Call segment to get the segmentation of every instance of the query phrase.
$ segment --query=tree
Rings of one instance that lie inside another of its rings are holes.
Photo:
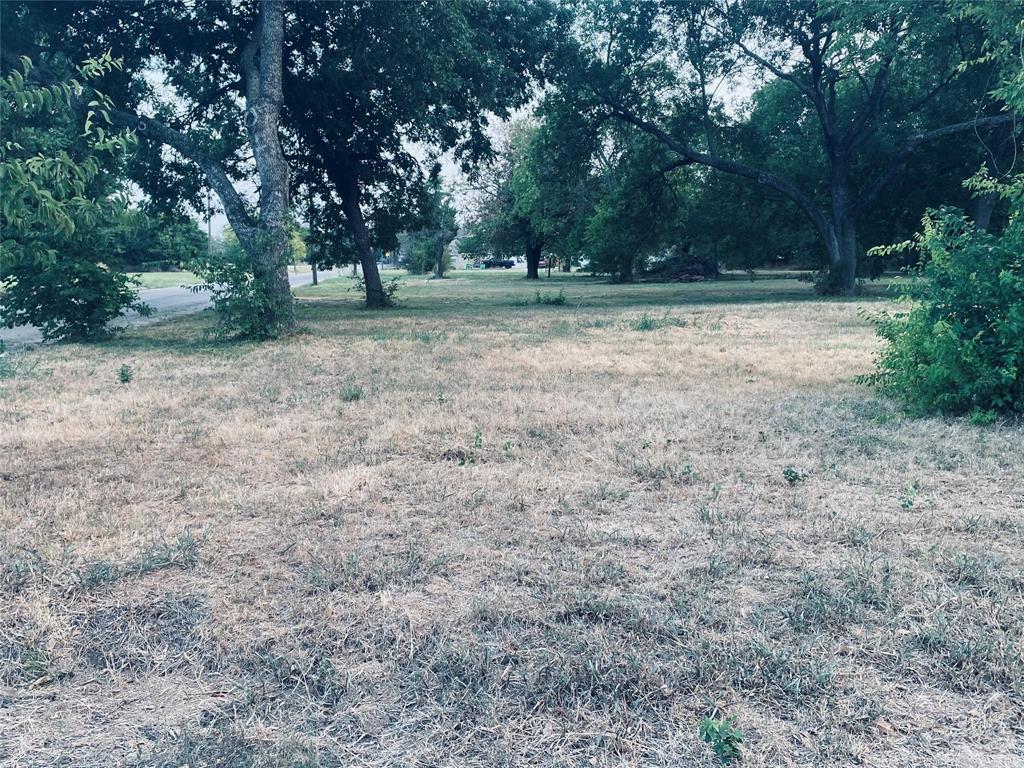
[[[883,391],[900,399],[912,413],[970,414],[975,420],[988,422],[1002,415],[1024,415],[1024,172],[995,174],[988,162],[966,185],[980,197],[993,196],[1008,201],[1009,213],[1005,229],[997,234],[968,220],[962,213],[944,208],[929,212],[913,242],[892,246],[897,249],[914,248],[922,259],[904,296],[912,302],[907,312],[881,316],[876,328],[886,343],[878,357],[876,373],[866,379]],[[1017,3],[997,6],[979,2],[963,4],[963,16],[979,20],[988,35],[976,65],[994,66],[995,95],[1016,110],[1024,109],[1024,5]]]
[[[421,247],[428,258],[423,261],[432,265],[434,279],[444,278],[448,262],[446,250],[458,233],[458,225],[450,191],[445,188],[440,176],[440,167],[435,165],[422,203],[420,216],[421,228],[414,234],[417,242],[413,244],[413,248]]]
[[[292,301],[287,274],[289,203],[289,170],[281,146],[279,126],[282,101],[282,59],[285,35],[285,5],[283,0],[261,0],[239,4],[211,3],[4,3],[5,36],[10,47],[44,55],[47,72],[60,72],[70,52],[111,49],[126,52],[126,76],[114,84],[110,94],[121,107],[106,110],[113,126],[134,131],[147,144],[170,147],[193,168],[199,169],[206,184],[215,192],[238,239],[246,262],[243,272],[251,276],[262,295],[260,322],[266,336],[289,331],[293,325]],[[231,180],[248,179],[251,162],[259,179],[259,198],[255,213]],[[162,191],[176,204],[200,190],[197,184],[163,184]],[[159,171],[137,179],[143,182],[165,179],[162,153],[149,158],[159,158]],[[156,70],[164,77],[164,89],[154,89],[145,77]],[[84,112],[89,106],[78,99],[74,105]],[[238,135],[237,125],[244,128],[244,138]]]
[[[589,158],[578,146],[577,137],[552,131],[547,119],[538,124],[528,120],[513,121],[508,127],[497,156],[477,177],[473,187],[476,195],[470,230],[472,238],[486,243],[490,250],[506,257],[526,257],[528,279],[539,279],[539,264],[544,252],[561,251],[566,258],[575,251],[580,234],[573,229],[579,221],[580,184],[587,174],[583,169]]]
[[[776,265],[810,269],[819,268],[819,237],[810,220],[787,198],[749,180],[694,164],[678,171],[688,180],[684,194],[685,237],[699,250],[729,266],[742,269]],[[774,79],[755,89],[745,110],[718,137],[719,153],[742,157],[751,165],[767,168],[803,189],[822,189],[822,180],[828,177],[828,159],[817,137],[816,118],[802,112],[802,96],[784,80]],[[974,171],[985,153],[973,131],[952,136],[908,159],[906,171],[882,190],[857,222],[858,239],[864,248],[907,239],[918,227],[926,208],[942,205],[969,206],[970,198],[960,181]],[[888,136],[878,135],[866,140],[852,173],[853,178],[874,178],[885,172],[889,165]],[[858,261],[858,275],[872,277],[894,263],[892,259],[869,256]],[[938,113],[941,103],[934,104],[932,111]]]
[[[648,260],[668,244],[670,226],[678,206],[672,198],[672,187],[667,175],[659,172],[668,162],[664,148],[644,135],[618,135],[608,146],[598,182],[594,211],[585,224],[585,250],[592,272],[610,275],[615,282],[632,282],[637,271],[645,266]]]
[[[673,152],[679,165],[698,165],[752,180],[795,204],[813,227],[826,252],[824,291],[848,295],[856,290],[859,220],[883,190],[904,172],[913,155],[929,143],[967,131],[987,131],[1014,119],[997,104],[987,104],[983,78],[960,78],[963,53],[977,49],[981,41],[976,26],[937,3],[870,2],[857,4],[793,0],[789,2],[716,0],[636,5],[623,1],[580,4],[575,29],[575,42],[565,53],[558,86],[562,94],[586,94],[579,108],[599,120],[616,119],[652,136]],[[785,82],[799,97],[800,109],[792,118],[812,120],[826,161],[825,175],[812,187],[800,186],[785,175],[731,153],[721,139],[731,128],[728,106],[718,94],[718,87],[742,71]],[[854,177],[870,140],[887,156],[884,169],[872,179]],[[957,105],[957,114],[944,124],[929,122],[935,104]]]
[[[107,258],[113,266],[130,271],[159,271],[178,268],[184,263],[195,259],[209,248],[208,237],[191,218],[175,213],[150,213],[141,209],[130,209],[115,217],[104,227],[109,241]]]
[[[33,66],[26,57],[0,81],[0,237],[0,285],[5,286],[0,316],[7,326],[32,324],[41,329],[44,339],[87,340],[105,334],[108,322],[131,309],[148,314],[149,308],[137,299],[136,282],[100,262],[106,240],[103,219],[117,215],[124,204],[106,173],[133,139],[131,133],[112,133],[106,120],[110,101],[90,84],[121,64],[108,54],[76,67],[76,75],[48,85],[32,84]],[[91,108],[82,125],[71,110],[74,100],[84,100]]]
[[[286,73],[286,121],[295,139],[297,154],[307,159],[308,177],[319,200],[337,202],[364,273],[367,307],[383,307],[387,302],[377,269],[374,247],[391,250],[397,232],[413,224],[408,218],[427,181],[413,147],[451,150],[467,170],[491,153],[487,113],[503,116],[530,96],[545,50],[553,10],[547,2],[511,3],[482,1],[441,3],[305,3],[297,6],[295,54]]]

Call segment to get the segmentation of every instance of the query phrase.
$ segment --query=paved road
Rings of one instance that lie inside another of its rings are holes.
[[[211,301],[209,292],[194,292],[186,287],[167,287],[140,290],[140,298],[155,311],[150,317],[142,317],[133,311],[115,321],[113,325],[126,326],[134,326],[163,320],[175,316],[197,312],[210,307]],[[17,345],[37,343],[43,341],[40,332],[34,327],[22,326],[12,329],[0,328],[0,339],[9,345]],[[308,272],[295,273],[289,272],[289,282],[294,287],[312,283],[312,275]],[[318,276],[321,280],[341,276],[341,270],[321,271]]]

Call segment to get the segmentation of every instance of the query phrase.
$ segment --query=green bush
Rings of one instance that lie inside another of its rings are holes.
[[[535,304],[540,305],[549,305],[558,306],[565,305],[567,300],[564,289],[560,289],[557,294],[537,291],[535,298]]]
[[[270,290],[271,283],[277,279],[276,271],[258,267],[232,235],[225,235],[226,245],[221,251],[203,255],[187,264],[188,269],[198,276],[203,282],[189,287],[192,292],[210,291],[218,320],[215,335],[224,338],[230,337],[263,340],[277,337],[288,330],[293,319],[291,304]],[[284,266],[288,260],[283,260],[280,266]]]
[[[86,341],[104,337],[112,332],[106,327],[110,321],[131,309],[142,315],[150,315],[152,310],[137,297],[138,280],[89,260],[70,259],[47,263],[26,259],[19,259],[5,268],[0,274],[6,282],[0,319],[6,326],[31,325],[39,328],[45,340]]]
[[[922,262],[902,298],[910,303],[909,311],[881,316],[876,321],[878,333],[887,343],[877,360],[877,371],[865,380],[903,402],[911,414],[970,414],[979,422],[1000,415],[1024,414],[1024,222],[1015,214],[1001,237],[977,230],[958,211],[944,210],[929,213],[916,243]]]

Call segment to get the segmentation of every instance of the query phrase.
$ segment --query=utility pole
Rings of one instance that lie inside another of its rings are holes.
[[[313,200],[311,187],[307,186],[307,225],[308,229],[307,258],[311,266],[312,284],[314,286],[318,285],[317,260],[316,246],[314,234]]]
[[[210,187],[208,185],[207,190],[207,217],[208,239],[208,256],[212,256],[212,204]]]

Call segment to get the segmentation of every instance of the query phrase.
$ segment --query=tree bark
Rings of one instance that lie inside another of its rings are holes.
[[[831,158],[831,172],[830,185],[832,209],[831,224],[831,231],[825,239],[828,258],[828,269],[821,287],[822,292],[830,295],[851,296],[855,294],[857,289],[857,239],[856,224],[849,184],[849,159],[841,155]]]
[[[287,270],[289,189],[289,169],[280,144],[278,125],[283,96],[282,83],[282,57],[284,33],[284,6],[282,0],[261,0],[259,14],[253,35],[242,51],[241,64],[245,86],[245,126],[260,179],[259,216],[254,219],[220,163],[206,153],[187,135],[153,118],[118,109],[109,110],[110,122],[116,127],[131,129],[144,139],[169,146],[197,165],[220,200],[228,221],[268,294],[267,310],[264,319],[268,328],[288,332],[294,327],[293,305]],[[75,108],[84,112],[89,107],[81,98]]]
[[[998,200],[998,195],[994,192],[988,192],[973,198],[971,208],[971,216],[974,222],[975,228],[980,231],[989,232],[991,225],[991,218]]]
[[[289,168],[280,143],[279,122],[283,97],[282,74],[283,70],[284,4],[281,0],[261,0],[256,32],[242,51],[241,63],[246,89],[245,125],[260,180],[260,212],[257,224],[258,236],[250,239],[247,251],[253,259],[253,267],[257,277],[264,280],[270,299],[265,308],[267,327],[291,331],[294,326],[293,306],[287,269],[288,248]]]
[[[526,251],[527,271],[526,279],[540,279],[539,274],[539,264],[542,252],[542,242],[538,240],[530,241]]]
[[[439,236],[436,244],[435,245],[435,260],[434,277],[437,279],[441,279],[445,277],[444,256],[444,247],[443,239]]]
[[[358,182],[353,174],[348,174],[339,186],[341,192],[342,208],[355,244],[356,252],[362,269],[366,295],[366,307],[372,309],[380,309],[387,307],[388,301],[383,288],[376,261],[371,249],[369,234],[361,208]]]
[[[313,287],[318,285],[318,275],[316,263],[315,262],[311,264],[312,282]]]

